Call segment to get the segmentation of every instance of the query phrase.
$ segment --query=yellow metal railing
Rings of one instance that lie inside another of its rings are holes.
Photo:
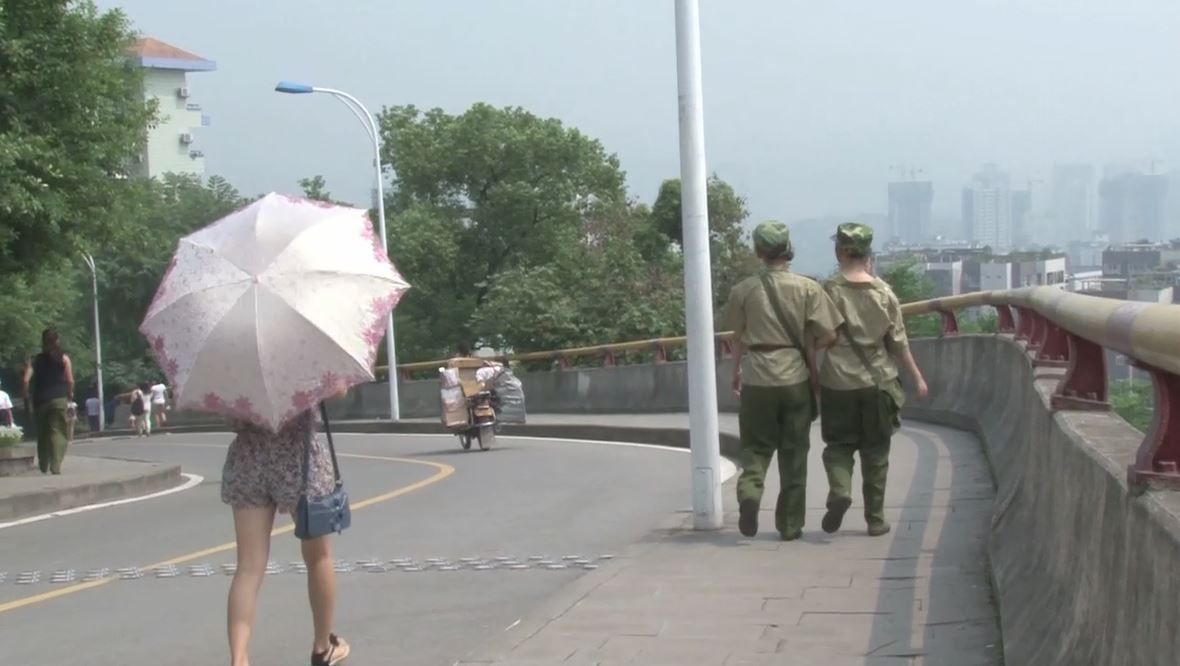
[[[986,291],[904,304],[901,311],[907,316],[937,313],[951,317],[959,310],[972,307],[1012,307],[1035,313],[1067,332],[1160,369],[1180,375],[1180,306],[1136,303],[1066,292],[1052,287],[1035,287],[1003,291]],[[578,359],[619,357],[629,353],[655,352],[658,356],[687,344],[687,337],[678,336],[545,351],[514,353],[498,359],[513,362],[549,361],[563,365]],[[433,370],[446,364],[446,359],[398,364],[399,373],[411,373]],[[726,344],[732,332],[725,331],[714,334],[718,343]]]

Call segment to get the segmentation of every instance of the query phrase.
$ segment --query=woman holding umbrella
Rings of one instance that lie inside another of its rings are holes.
[[[355,384],[373,381],[375,358],[387,318],[408,286],[389,261],[384,246],[377,242],[366,211],[271,194],[179,241],[178,249],[141,326],[173,392],[175,409],[205,410],[231,418],[236,434],[223,467],[222,499],[232,507],[239,563],[229,592],[227,621],[232,665],[245,666],[258,597],[265,573],[276,513],[292,513],[308,571],[308,588],[314,627],[311,666],[329,666],[347,659],[351,647],[333,633],[336,590],[330,538],[349,524],[349,514],[329,431],[327,449],[316,435],[315,409]]]
[[[308,409],[275,432],[245,421],[234,423],[236,436],[230,446],[222,473],[221,500],[232,507],[237,547],[237,565],[229,593],[227,623],[233,666],[244,666],[260,589],[266,572],[276,512],[294,514],[301,494],[320,497],[332,492],[335,482],[331,458],[317,434],[314,411]],[[341,663],[349,654],[351,646],[332,632],[336,599],[336,587],[330,535],[301,541],[302,556],[307,568],[308,590],[315,634],[311,662],[312,666],[325,666]],[[306,487],[302,481],[304,458],[311,451]]]

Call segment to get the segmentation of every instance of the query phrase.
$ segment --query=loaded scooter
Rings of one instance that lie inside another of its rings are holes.
[[[469,450],[473,443],[478,443],[480,450],[488,450],[495,444],[496,436],[502,423],[525,423],[523,392],[520,383],[504,365],[483,359],[461,356],[449,360],[446,367],[440,369],[441,422],[449,431],[457,435],[464,450]]]

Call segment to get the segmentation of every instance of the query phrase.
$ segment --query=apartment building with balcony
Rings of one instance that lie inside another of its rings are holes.
[[[145,70],[144,83],[144,98],[158,100],[158,115],[156,123],[148,129],[147,138],[136,176],[157,177],[169,172],[204,176],[205,157],[194,130],[209,124],[209,120],[191,94],[187,78],[190,73],[215,71],[216,63],[153,38],[144,38],[137,41],[132,48],[132,61]]]

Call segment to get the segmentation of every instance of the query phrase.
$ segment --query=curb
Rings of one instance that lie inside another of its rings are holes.
[[[119,500],[160,491],[180,484],[182,480],[180,465],[163,466],[157,465],[155,469],[144,473],[119,479],[88,483],[73,487],[20,493],[0,500],[0,523],[25,517],[69,509],[107,501]]]
[[[653,427],[623,426],[587,423],[539,423],[535,424],[504,424],[500,434],[506,437],[521,436],[561,439],[578,439],[641,443],[689,449],[689,433],[687,429],[676,427]],[[375,434],[450,434],[448,430],[437,422],[341,421],[335,421],[332,425],[333,433]],[[171,426],[166,432],[174,434],[203,434],[227,432],[227,425],[218,422]],[[720,454],[735,461],[740,460],[740,440],[736,435],[720,432]],[[116,437],[134,436],[131,430],[108,430],[98,437],[91,437],[90,442]]]

